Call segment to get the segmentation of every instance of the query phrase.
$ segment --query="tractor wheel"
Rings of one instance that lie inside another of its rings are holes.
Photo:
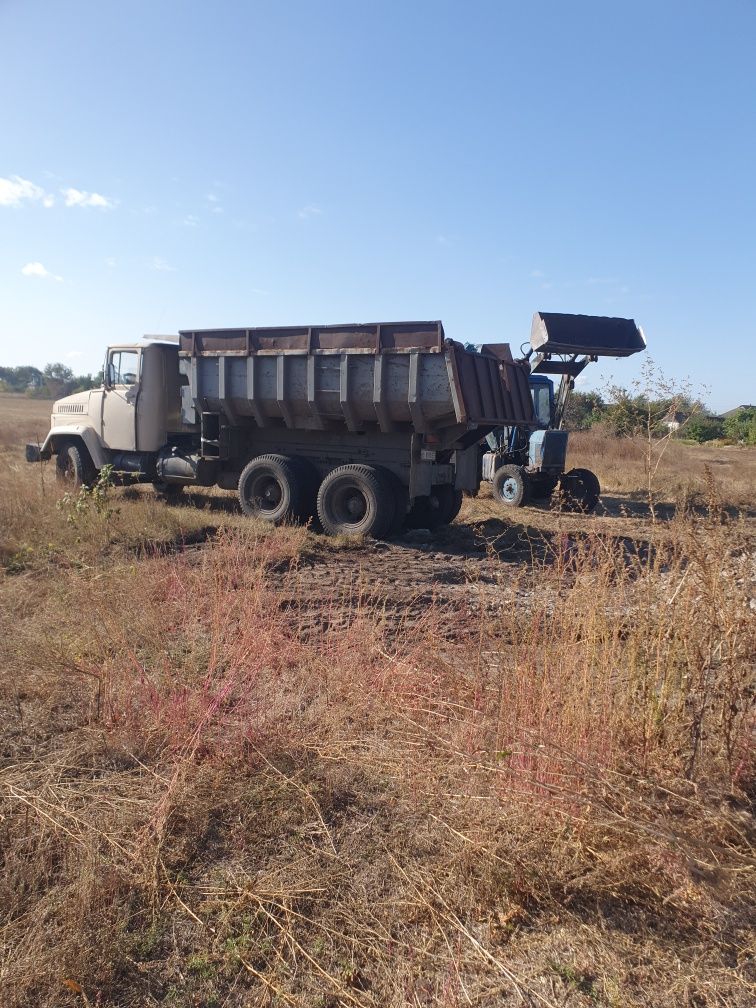
[[[559,493],[562,510],[583,513],[589,513],[594,510],[600,497],[601,490],[598,478],[591,470],[576,468],[562,475],[559,482]]]
[[[462,492],[457,490],[451,484],[439,484],[432,487],[430,495],[416,498],[412,508],[407,517],[407,526],[411,529],[427,529],[432,530],[451,523],[459,512],[462,502]]]
[[[56,456],[56,476],[60,483],[71,489],[77,489],[83,485],[90,485],[97,476],[86,449],[77,444],[69,442],[60,446]]]
[[[530,497],[530,490],[528,477],[522,467],[514,465],[504,465],[495,471],[492,480],[492,488],[494,496],[499,502],[512,507],[522,507],[527,505]]]
[[[352,534],[381,538],[390,532],[395,519],[397,503],[395,488],[388,472],[380,467],[356,464],[341,466],[331,471],[322,482],[317,497],[317,513],[324,531],[330,535]]]
[[[277,524],[287,521],[298,521],[306,518],[308,509],[308,480],[297,460],[283,455],[270,454],[257,457],[248,463],[241,473],[238,485],[238,494],[242,510],[247,516],[259,518]]]
[[[559,481],[557,477],[543,476],[529,477],[528,479],[530,490],[530,497],[535,500],[542,500],[550,498],[556,488]]]
[[[457,516],[461,508],[463,497],[462,492],[449,484],[432,486],[431,504],[435,506],[435,523],[432,527],[450,524]]]

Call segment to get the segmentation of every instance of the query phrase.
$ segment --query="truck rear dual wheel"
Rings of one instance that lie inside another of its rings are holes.
[[[322,482],[317,497],[317,511],[323,530],[330,535],[362,535],[381,538],[391,533],[398,518],[397,513],[400,503],[395,480],[390,472],[380,467],[356,464],[341,466],[331,471]]]
[[[311,466],[303,459],[275,454],[266,454],[251,460],[241,472],[238,485],[238,494],[242,510],[248,516],[279,524],[286,521],[305,521],[313,515],[316,476]]]

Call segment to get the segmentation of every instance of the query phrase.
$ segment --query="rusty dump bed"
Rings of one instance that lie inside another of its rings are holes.
[[[353,431],[374,427],[386,432],[408,429],[425,434],[463,425],[484,427],[481,437],[493,426],[534,423],[527,366],[513,361],[506,348],[474,353],[446,337],[440,320],[364,324],[180,331],[179,351],[182,371],[189,379],[188,395],[196,411],[223,411],[233,422],[245,417],[259,426],[283,425],[292,429],[332,429],[341,425]]]

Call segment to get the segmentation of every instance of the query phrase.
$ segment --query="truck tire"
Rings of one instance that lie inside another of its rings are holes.
[[[381,538],[389,533],[396,516],[396,494],[389,473],[379,467],[363,465],[345,465],[332,470],[321,483],[317,497],[317,513],[324,531],[329,535],[352,534]]]
[[[601,494],[600,484],[597,476],[590,470],[579,468],[575,468],[562,475],[559,484],[559,497],[562,510],[583,513],[590,513],[595,509]]]
[[[511,507],[522,507],[527,505],[530,497],[528,477],[522,467],[514,465],[504,465],[495,471],[492,480],[492,490],[495,498],[501,503]]]
[[[308,482],[298,460],[283,455],[269,454],[260,456],[250,461],[241,472],[238,484],[238,495],[242,510],[247,516],[261,519],[277,524],[287,521],[297,521],[307,518]]]
[[[83,485],[90,485],[96,477],[96,472],[86,449],[77,443],[67,442],[60,445],[56,457],[56,477],[60,483],[71,489],[77,489]]]

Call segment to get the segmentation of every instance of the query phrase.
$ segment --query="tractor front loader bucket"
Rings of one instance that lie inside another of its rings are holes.
[[[539,355],[586,355],[590,357],[626,357],[645,349],[646,343],[642,330],[632,319],[554,313],[536,312],[533,317],[530,340],[532,349]]]

